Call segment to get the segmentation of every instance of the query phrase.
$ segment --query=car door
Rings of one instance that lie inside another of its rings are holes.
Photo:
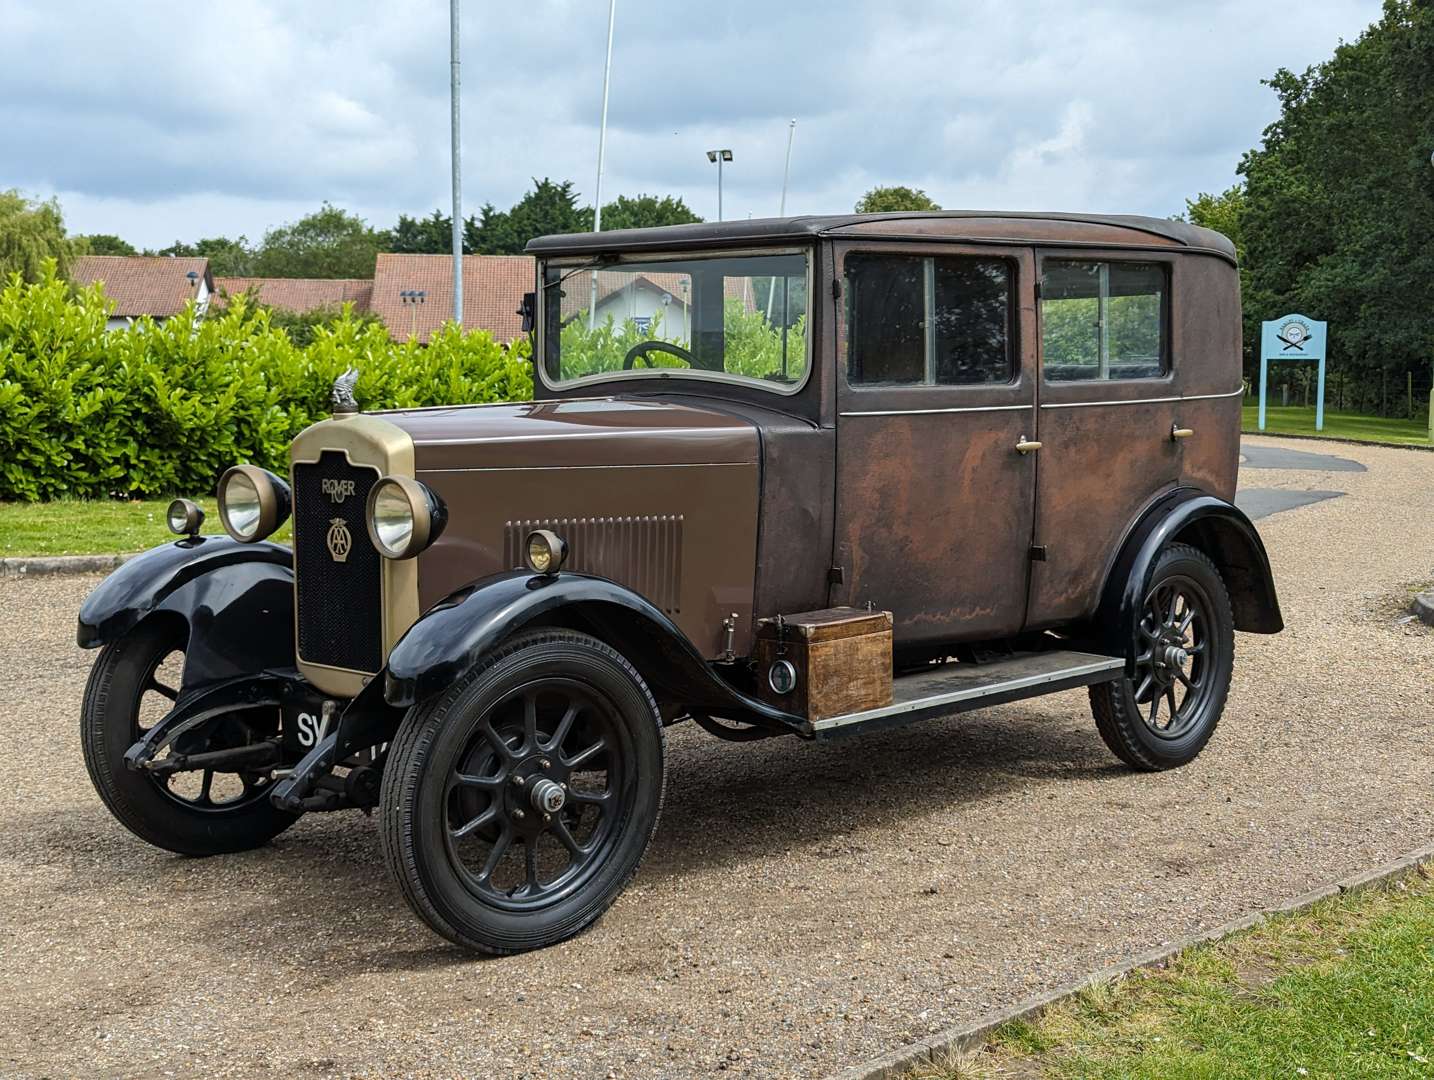
[[[892,610],[897,647],[997,637],[1018,631],[1025,618],[1037,457],[1017,445],[1035,440],[1034,255],[1025,249],[933,244],[850,244],[834,249],[839,294],[837,339],[837,445],[833,602]]]
[[[1035,535],[1039,558],[1032,563],[1029,628],[1049,627],[1078,620],[1094,613],[1104,579],[1127,530],[1143,509],[1179,481],[1181,449],[1174,433],[1178,402],[1170,335],[1172,260],[1147,253],[1051,250],[1040,252],[1040,442]]]

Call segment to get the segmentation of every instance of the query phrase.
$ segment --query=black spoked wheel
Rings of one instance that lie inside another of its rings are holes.
[[[1211,601],[1201,584],[1186,576],[1178,575],[1163,579],[1147,596],[1139,630],[1145,650],[1137,654],[1135,699],[1147,728],[1157,737],[1169,740],[1183,738],[1199,721],[1202,709],[1214,686],[1207,658],[1210,648]]]
[[[1216,567],[1200,550],[1183,545],[1173,545],[1163,552],[1148,580],[1135,645],[1135,673],[1132,677],[1090,688],[1090,698],[1099,731],[1109,747],[1126,763],[1145,770],[1171,768],[1191,761],[1211,738],[1224,706],[1232,673],[1233,621],[1227,591]]]
[[[207,770],[166,773],[130,771],[124,764],[124,753],[170,710],[178,695],[187,634],[183,622],[151,621],[104,648],[95,663],[86,688],[81,721],[82,744],[87,768],[98,794],[116,819],[149,844],[184,854],[207,855],[245,850],[262,845],[297,819],[268,803],[268,772]],[[232,748],[271,738],[278,732],[278,711],[246,710],[210,722],[189,735],[177,752],[193,753]]]
[[[496,705],[449,774],[446,845],[448,856],[473,891],[497,907],[518,911],[542,907],[576,890],[601,862],[601,852],[637,793],[622,756],[620,724],[610,703],[573,680],[549,679],[520,688]]]
[[[466,947],[501,953],[542,947],[581,931],[602,913],[634,872],[658,820],[664,783],[660,718],[645,684],[626,660],[596,639],[569,631],[541,631],[521,637],[500,650],[439,699],[411,711],[395,740],[384,776],[381,832],[387,861],[414,910],[440,934]]]

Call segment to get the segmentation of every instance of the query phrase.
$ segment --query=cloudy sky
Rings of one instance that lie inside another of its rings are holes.
[[[841,212],[874,183],[911,183],[947,207],[1174,213],[1188,194],[1228,187],[1239,158],[1275,115],[1273,94],[1258,81],[1282,65],[1300,70],[1378,17],[1378,0],[794,0],[618,0],[605,194],[677,193],[702,216],[716,215],[715,171],[703,154],[708,147],[732,147],[724,200],[727,217],[777,213],[788,119],[797,118],[789,212]],[[161,246],[176,238],[261,233],[331,200],[385,227],[401,212],[422,213],[448,202],[448,5],[440,0],[237,0],[227,3],[0,0],[0,186],[61,198],[71,232],[116,232],[138,245]],[[463,6],[464,212],[489,201],[506,208],[538,177],[572,178],[586,200],[594,186],[607,6],[603,0],[468,0]]]

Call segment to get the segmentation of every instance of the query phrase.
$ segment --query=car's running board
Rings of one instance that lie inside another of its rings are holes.
[[[1006,660],[981,664],[952,662],[895,678],[892,704],[810,722],[809,733],[817,739],[837,737],[975,709],[1116,679],[1122,675],[1124,661],[1120,658],[1073,651],[1051,651],[1018,655]]]

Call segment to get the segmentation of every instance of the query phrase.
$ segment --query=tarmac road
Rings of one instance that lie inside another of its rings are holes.
[[[0,796],[0,1074],[11,1076],[819,1076],[1156,945],[1394,857],[1434,838],[1434,630],[1397,619],[1410,586],[1434,581],[1434,454],[1340,445],[1332,451],[1368,470],[1260,469],[1260,488],[1347,493],[1262,520],[1289,629],[1278,637],[1240,635],[1232,700],[1210,748],[1190,768],[1146,776],[1122,769],[1098,740],[1081,691],[819,747],[790,740],[725,745],[687,727],[671,732],[668,808],[642,872],[595,929],[559,947],[510,959],[475,960],[444,945],[411,916],[381,865],[373,822],[359,815],[311,815],[262,851],[207,861],[180,858],[147,848],[109,818],[85,778],[75,728],[89,656],[73,646],[73,613],[95,578],[0,581],[0,718],[9,748]],[[1311,444],[1265,438],[1250,445],[1306,450]]]

